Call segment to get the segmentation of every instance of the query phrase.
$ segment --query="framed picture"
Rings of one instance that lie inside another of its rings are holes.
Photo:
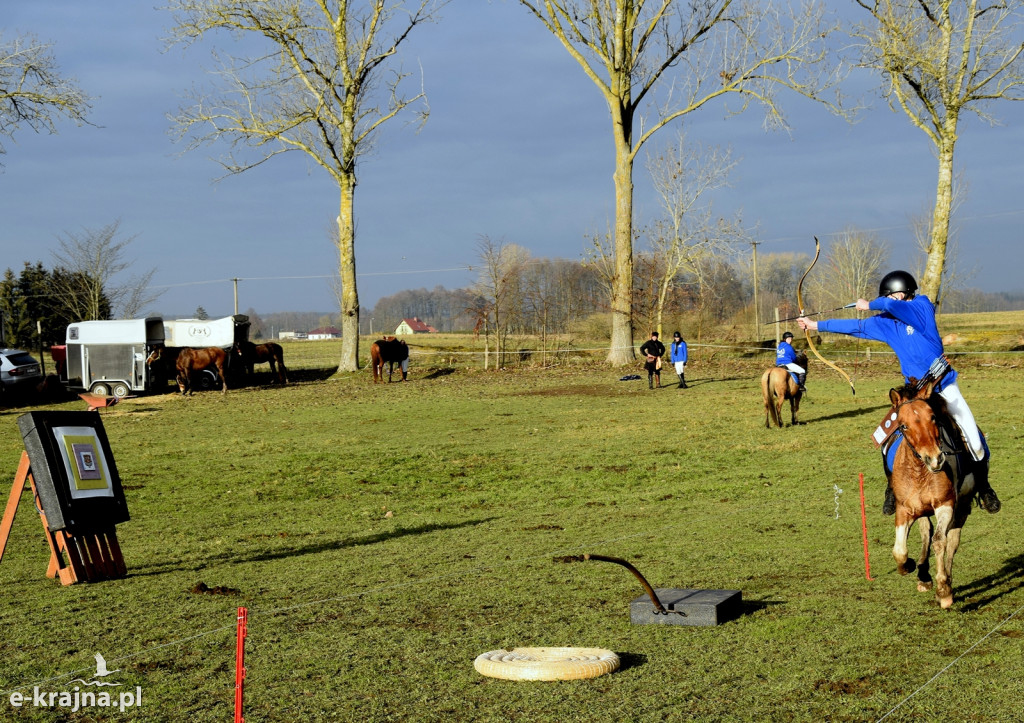
[[[74,533],[104,528],[129,519],[128,511],[114,458],[98,412],[41,411],[24,414],[18,419],[40,501],[50,530],[67,529]]]

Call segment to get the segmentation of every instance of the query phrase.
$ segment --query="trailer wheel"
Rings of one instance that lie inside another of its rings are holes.
[[[130,392],[130,390],[127,384],[123,382],[114,382],[111,386],[111,392],[113,396],[120,398],[128,396]]]
[[[101,396],[110,396],[110,388],[108,384],[103,382],[96,383],[90,388],[91,393]]]

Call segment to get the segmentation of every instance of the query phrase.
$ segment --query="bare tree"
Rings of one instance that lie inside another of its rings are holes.
[[[74,79],[62,77],[52,52],[52,44],[43,43],[31,35],[18,36],[6,41],[0,34],[0,136],[11,138],[16,130],[23,125],[37,132],[56,133],[56,119],[63,116],[79,125],[86,123],[86,115],[90,108],[90,98],[78,87]],[[7,153],[4,145],[0,142],[0,155]]]
[[[965,268],[960,250],[960,242],[959,229],[953,221],[966,195],[966,186],[961,173],[957,173],[952,190],[949,226],[938,296],[930,297],[937,306],[942,305],[945,309],[945,302],[954,292],[977,274],[977,266]],[[911,226],[917,252],[913,270],[916,277],[920,279],[924,277],[929,257],[934,219],[933,209],[926,209],[921,213],[911,217]]]
[[[615,205],[614,252],[615,270],[612,295],[612,332],[608,361],[622,365],[634,359],[631,311],[633,268],[633,167],[637,152],[660,128],[722,97],[739,97],[739,113],[752,101],[764,106],[769,124],[785,124],[776,96],[777,88],[786,87],[813,98],[837,79],[825,65],[824,40],[832,29],[822,24],[822,4],[810,0],[797,15],[789,16],[772,2],[740,0],[519,0],[562,44],[600,90],[610,110],[615,148]],[[649,121],[639,114],[645,103],[654,111]]]
[[[495,336],[496,363],[499,368],[502,364],[506,340],[516,321],[522,307],[521,270],[530,257],[529,251],[520,246],[507,243],[503,240],[495,241],[483,235],[477,243],[479,259],[481,263],[480,274],[474,289],[483,302],[478,308],[485,329],[485,344],[489,345],[489,329],[493,328]],[[485,369],[489,365],[485,354]]]
[[[356,282],[354,193],[357,183],[357,161],[372,149],[380,127],[420,101],[419,119],[424,123],[429,112],[421,85],[408,95],[405,90],[408,74],[396,60],[398,51],[415,27],[431,21],[448,0],[356,0],[335,3],[324,0],[171,0],[176,23],[171,36],[180,43],[193,44],[208,33],[221,32],[232,38],[242,35],[263,41],[259,52],[251,59],[220,55],[222,85],[209,97],[196,96],[194,107],[181,110],[173,120],[180,138],[189,138],[188,149],[222,140],[231,142],[231,150],[220,163],[229,174],[245,172],[288,150],[302,152],[328,172],[339,188],[338,241],[341,305],[343,341],[338,371],[358,371],[359,306]]]
[[[876,285],[888,260],[888,246],[871,233],[851,228],[841,233],[832,241],[823,258],[823,262],[812,277],[808,279],[808,290],[817,310],[842,306],[862,298],[873,298],[876,294]]]
[[[84,229],[80,232],[64,232],[58,236],[59,248],[52,253],[56,268],[53,279],[55,296],[75,320],[106,319],[112,314],[121,318],[133,318],[160,296],[159,292],[152,292],[150,282],[156,269],[148,270],[141,275],[125,278],[124,273],[131,268],[133,262],[124,256],[135,235],[118,241],[121,221],[119,219],[99,229]]]
[[[647,167],[662,206],[663,216],[653,224],[647,234],[654,254],[661,260],[653,327],[661,334],[665,305],[671,288],[682,271],[696,274],[708,256],[725,251],[733,244],[744,238],[740,214],[731,219],[715,218],[708,194],[727,185],[730,172],[737,164],[729,151],[718,148],[705,148],[698,144],[687,145],[681,130],[676,141],[657,154],[648,156]]]
[[[883,91],[892,109],[899,109],[931,140],[938,157],[938,180],[925,268],[920,282],[921,292],[939,302],[947,249],[954,183],[954,153],[963,113],[973,113],[990,122],[994,120],[987,110],[996,100],[1024,101],[1024,46],[1021,42],[1024,0],[854,0],[871,18],[866,22],[852,25],[850,33],[859,42],[860,64],[882,73]]]

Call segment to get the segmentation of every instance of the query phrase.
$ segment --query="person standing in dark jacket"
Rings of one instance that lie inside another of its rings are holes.
[[[653,331],[650,338],[640,348],[640,352],[645,358],[645,368],[648,373],[649,388],[660,387],[660,376],[661,360],[665,353],[665,345],[659,341],[659,335],[657,331]]]

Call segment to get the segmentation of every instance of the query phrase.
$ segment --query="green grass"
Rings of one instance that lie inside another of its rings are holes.
[[[955,563],[953,609],[946,611],[894,571],[891,520],[879,514],[884,480],[870,437],[896,379],[891,362],[881,358],[857,365],[857,396],[834,374],[814,361],[800,427],[766,430],[757,381],[766,360],[724,359],[691,365],[689,390],[647,390],[645,381],[619,382],[626,370],[597,366],[493,372],[414,361],[410,383],[373,386],[367,373],[330,376],[336,356],[323,368],[288,344],[297,383],[284,388],[261,386],[183,398],[172,394],[129,400],[102,412],[133,518],[117,528],[129,573],[125,579],[64,587],[44,577],[48,550],[27,494],[1,565],[0,719],[226,721],[233,714],[235,608],[248,607],[246,719],[252,721],[523,720],[876,720],[900,706],[887,720],[1013,720],[1024,697],[1024,560],[1019,529],[1024,498],[1019,392],[1024,370],[965,359],[961,385],[993,447],[993,483],[1005,505],[1000,515],[971,514]],[[565,563],[561,558],[589,551],[632,561],[654,586],[742,590],[745,607],[741,618],[713,628],[630,625],[628,604],[644,592],[626,570],[603,562]],[[605,647],[621,654],[623,669],[598,679],[556,683],[520,683],[482,678],[472,660],[484,651],[515,646]],[[93,653],[101,652],[124,685],[143,687],[144,705],[130,714],[12,709],[6,700],[12,689],[64,690],[71,677],[91,676]],[[0,413],[0,464],[13,477],[23,445],[14,420],[24,408]],[[865,580],[857,474],[865,474],[872,581]],[[78,400],[46,408],[83,409]]]

